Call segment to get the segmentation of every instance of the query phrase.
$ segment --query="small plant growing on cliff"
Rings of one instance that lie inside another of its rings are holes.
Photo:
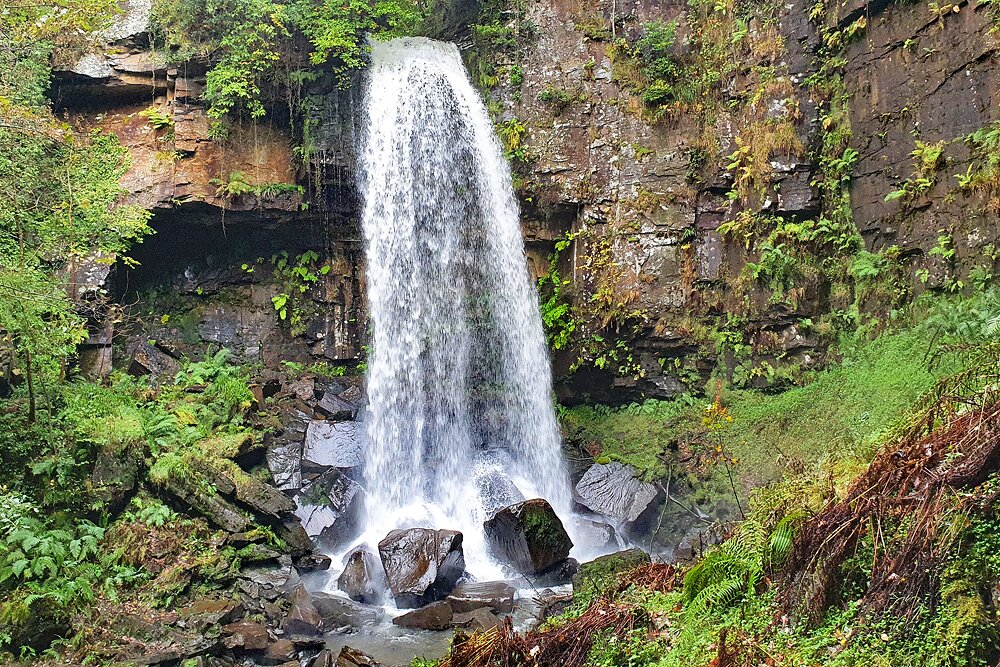
[[[522,143],[524,137],[527,132],[527,126],[521,121],[515,117],[501,121],[496,124],[497,134],[503,146],[507,159],[513,161],[525,161],[525,155]]]
[[[139,115],[146,118],[149,125],[155,129],[166,129],[174,127],[175,122],[171,115],[162,111],[157,106],[152,106],[138,113]]]
[[[915,198],[929,191],[937,181],[937,173],[943,162],[943,152],[946,144],[944,140],[931,144],[917,140],[915,149],[911,152],[914,168],[912,176],[906,179],[900,188],[889,193],[885,198],[886,202],[902,199],[907,200]]]
[[[255,190],[255,186],[250,183],[243,172],[239,171],[234,171],[225,179],[216,178],[210,179],[209,183],[216,186],[216,196],[225,200],[232,200],[248,194],[252,194]]]
[[[540,101],[552,107],[557,116],[570,105],[575,102],[583,99],[582,94],[572,94],[568,91],[564,89],[549,85],[537,96]]]

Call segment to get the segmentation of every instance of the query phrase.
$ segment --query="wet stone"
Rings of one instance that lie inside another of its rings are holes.
[[[429,630],[444,630],[450,627],[453,616],[451,606],[446,601],[438,601],[393,618],[392,623],[397,626]]]
[[[657,495],[657,489],[651,484],[645,483],[635,476],[636,471],[633,467],[616,462],[605,464],[595,464],[588,469],[576,486],[576,494],[579,502],[591,510],[600,514],[627,522],[635,521]]]
[[[343,591],[353,600],[368,604],[378,605],[383,603],[386,597],[387,587],[383,566],[378,556],[365,547],[357,547],[347,557],[344,571],[340,575],[338,579],[338,588]]]
[[[388,585],[399,608],[414,608],[445,597],[452,590],[466,568],[462,546],[463,537],[461,532],[424,528],[393,530],[378,546]]]
[[[359,422],[348,421],[340,422],[332,422],[324,420],[314,420],[309,423],[306,433],[303,457],[319,465],[343,468],[350,468],[362,465],[364,458],[364,426]]]
[[[453,610],[456,614],[467,613],[479,608],[486,608],[498,613],[512,613],[516,590],[506,581],[492,581],[490,582],[464,582],[455,587],[447,599]]]
[[[548,502],[542,499],[533,499],[504,508],[484,524],[487,543],[495,556],[508,563],[523,574],[538,574],[550,569],[566,559],[573,544],[562,523]]]

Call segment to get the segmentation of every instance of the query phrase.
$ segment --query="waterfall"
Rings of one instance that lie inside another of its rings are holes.
[[[470,82],[455,45],[422,38],[405,38],[374,44],[365,89],[359,167],[372,347],[368,368],[367,451],[365,465],[367,525],[376,540],[395,527],[419,525],[463,530],[470,569],[483,557],[482,523],[490,509],[527,497],[544,497],[565,520],[570,512],[569,486],[552,399],[551,374],[536,293],[528,272],[510,171],[482,101]]]

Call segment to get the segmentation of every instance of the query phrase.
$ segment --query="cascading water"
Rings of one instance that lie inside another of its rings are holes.
[[[468,78],[455,45],[422,38],[409,38],[374,44],[366,83],[359,169],[373,350],[368,368],[367,451],[365,465],[368,533],[376,540],[395,527],[422,526],[463,530],[469,570],[491,568],[483,547],[482,524],[489,510],[521,499],[518,495],[546,498],[565,521],[570,511],[570,493],[552,401],[550,369],[536,294],[528,274],[511,176],[484,106]]]

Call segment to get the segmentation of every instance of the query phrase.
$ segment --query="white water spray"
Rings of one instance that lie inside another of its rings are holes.
[[[422,38],[409,38],[374,44],[366,83],[359,169],[373,350],[368,369],[367,451],[365,464],[367,534],[376,541],[393,528],[418,525],[463,530],[469,570],[493,572],[483,547],[482,524],[489,510],[521,499],[517,496],[546,498],[566,522],[570,513],[570,493],[552,401],[551,374],[536,294],[528,273],[510,171],[483,103],[470,82],[455,45]]]

